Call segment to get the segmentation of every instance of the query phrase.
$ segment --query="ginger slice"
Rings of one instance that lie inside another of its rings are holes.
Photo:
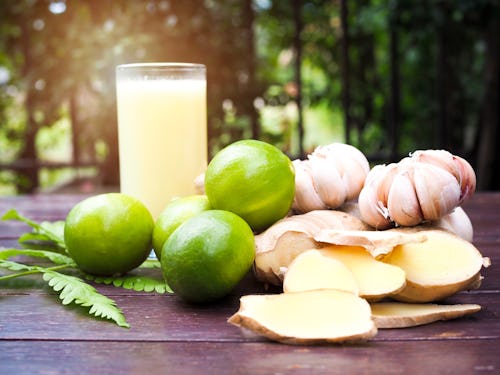
[[[372,316],[377,328],[400,328],[418,326],[442,320],[448,320],[457,318],[480,311],[481,306],[476,304],[440,305],[434,304],[418,304],[394,302],[380,302],[371,304]]]
[[[249,295],[241,297],[239,311],[229,318],[228,322],[237,326],[248,329],[271,340],[277,341],[289,344],[309,344],[336,343],[369,339],[377,333],[377,329],[371,317],[371,310],[367,301],[348,292],[331,289],[269,295]]]
[[[331,257],[325,257],[321,251],[313,249],[302,253],[293,260],[284,276],[283,287],[283,292],[296,292],[320,289],[336,289],[351,292],[357,295],[359,294],[359,288],[356,280],[351,270],[340,261]]]
[[[480,272],[483,265],[487,266],[488,259],[483,257],[475,246],[454,234],[441,230],[429,230],[424,232],[427,238],[424,242],[416,243],[410,243],[396,246],[391,253],[384,258],[385,263],[397,266],[404,270],[406,274],[406,287],[393,298],[405,302],[427,302],[436,301],[452,295],[460,291],[479,286]]]
[[[314,238],[316,241],[339,245],[358,246],[364,247],[374,258],[378,259],[391,252],[394,247],[401,244],[416,242],[421,242],[426,239],[425,234],[415,231],[406,231],[399,229],[392,229],[381,231],[351,230],[331,229],[321,230]]]
[[[384,263],[373,258],[368,251],[362,247],[356,246],[349,246],[331,245],[318,250],[323,256],[333,258],[339,260],[350,269],[355,278],[359,288],[359,296],[373,301],[399,292],[405,287],[406,279],[405,272],[399,267]]]
[[[254,264],[254,274],[259,281],[266,282],[275,285],[281,285],[283,281],[284,275],[289,265],[298,255],[307,250],[318,248],[318,245],[310,235],[305,233],[291,231],[282,234],[276,243],[276,247],[273,251],[257,252]]]
[[[310,249],[317,248],[321,246],[313,237],[322,229],[329,229],[364,230],[369,228],[359,219],[349,214],[343,212],[332,210],[318,210],[309,212],[305,214],[290,216],[280,220],[263,232],[255,236],[256,251],[256,255],[254,267],[255,275],[258,280],[276,285],[281,285],[283,280],[284,274],[291,261],[300,253]]]

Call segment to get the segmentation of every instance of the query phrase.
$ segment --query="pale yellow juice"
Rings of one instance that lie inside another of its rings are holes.
[[[194,194],[194,179],[205,170],[207,162],[206,103],[206,81],[199,79],[184,80],[166,79],[156,79],[154,80],[117,80],[117,101],[121,191],[140,199],[149,209],[154,218],[157,218],[166,205],[174,198]]]

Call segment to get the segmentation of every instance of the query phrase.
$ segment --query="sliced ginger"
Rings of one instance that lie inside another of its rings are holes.
[[[440,230],[429,230],[424,232],[427,239],[423,242],[402,244],[395,247],[391,253],[384,258],[383,262],[402,268],[406,274],[406,287],[395,296],[395,299],[406,302],[429,302],[443,299],[460,291],[476,287],[480,278],[480,271],[483,265],[487,265],[487,261],[472,244],[453,234]]]
[[[255,236],[256,250],[256,254],[254,271],[258,280],[277,285],[282,285],[284,274],[288,266],[298,254],[310,249],[322,247],[313,237],[323,229],[365,230],[370,228],[359,219],[347,213],[333,210],[320,210],[309,212],[305,214],[287,217],[274,224],[265,231]]]
[[[359,288],[355,276],[345,264],[335,258],[326,256],[319,250],[312,249],[298,255],[291,263],[284,277],[283,286],[284,293],[321,289],[336,289],[351,292],[357,295],[359,294]]]
[[[307,344],[336,343],[348,341],[366,340],[372,337],[377,333],[377,329],[371,317],[371,310],[369,305],[364,299],[360,298],[349,292],[330,289],[270,295],[249,295],[241,297],[239,311],[229,318],[228,322],[240,327],[249,329],[272,340],[290,344]]]
[[[316,241],[330,244],[354,246],[360,246],[366,249],[374,258],[378,259],[391,252],[394,247],[401,244],[420,242],[424,241],[426,238],[424,234],[418,231],[406,231],[398,228],[380,231],[333,229],[325,229],[320,231],[314,238]]]
[[[254,270],[257,280],[275,285],[281,285],[283,281],[284,275],[289,265],[299,254],[308,249],[313,249],[319,247],[310,234],[291,231],[282,234],[276,242],[275,250],[256,253]],[[256,244],[259,240],[259,234],[256,238]]]
[[[433,304],[419,304],[392,302],[371,303],[372,315],[377,328],[398,328],[411,327],[431,323],[436,321],[453,319],[477,312],[481,309],[481,305],[473,304],[441,305]]]
[[[371,300],[375,300],[400,292],[405,286],[405,273],[401,268],[378,261],[371,256],[364,248],[355,246],[346,246],[333,245],[317,250],[325,257],[333,258],[343,263],[353,274],[359,288],[359,296]],[[311,272],[313,278],[314,271]]]
[[[394,328],[415,326],[442,320],[457,318],[480,310],[480,306],[472,304],[456,305],[438,305],[428,303],[443,299],[463,290],[479,287],[481,279],[480,268],[489,266],[489,259],[483,257],[474,245],[449,231],[422,224],[416,227],[377,231],[367,230],[350,215],[343,216],[338,212],[331,214],[326,211],[313,211],[308,214],[293,216],[282,221],[256,237],[256,249],[255,272],[259,280],[283,286],[284,293],[277,295],[246,296],[241,298],[240,310],[229,319],[230,323],[249,329],[270,339],[287,343],[304,344],[351,341],[370,338],[375,335],[377,328]],[[399,301],[378,303],[374,302],[386,297]],[[369,318],[366,314],[368,301],[373,302]]]

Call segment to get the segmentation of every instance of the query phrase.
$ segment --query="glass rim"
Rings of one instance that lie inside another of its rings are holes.
[[[156,69],[161,70],[166,69],[189,70],[193,70],[206,69],[206,65],[197,63],[172,62],[148,62],[144,63],[129,63],[117,65],[116,68],[117,71],[125,70],[144,69]]]

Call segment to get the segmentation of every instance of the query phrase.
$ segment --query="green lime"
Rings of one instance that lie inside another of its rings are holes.
[[[216,210],[207,210],[189,219],[177,228],[163,246],[161,258],[161,263],[163,275],[167,283],[178,296],[187,301],[197,303],[213,301],[227,295],[241,280],[249,270],[253,263],[255,255],[254,235],[248,224],[237,215],[228,211]]]
[[[66,219],[64,231],[64,239],[69,253],[81,270],[90,274],[111,276],[125,273],[140,265],[148,256],[151,251],[151,240],[154,223],[152,216],[146,207],[138,200],[130,196],[119,193],[108,193],[90,197],[76,204],[70,211]]]
[[[295,190],[295,175],[293,166],[291,161],[283,152],[273,145],[258,140],[244,140],[233,143],[217,153],[208,165],[205,175],[205,188],[206,194],[213,208],[234,212],[248,222],[252,229],[257,231],[265,228],[287,215],[293,202]]]
[[[190,196],[179,198],[172,201],[168,204],[157,219],[153,232],[153,248],[158,259],[161,259],[161,250],[165,242],[177,227],[188,219],[201,212],[210,209],[210,205],[208,199],[205,195],[194,195]]]

